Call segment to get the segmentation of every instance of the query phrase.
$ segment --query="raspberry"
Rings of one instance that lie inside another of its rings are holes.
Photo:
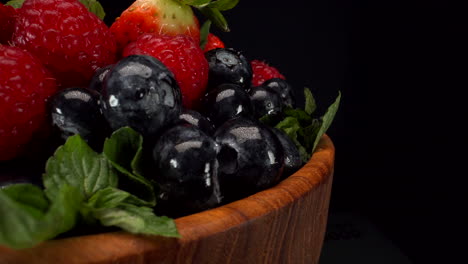
[[[41,130],[45,123],[46,117],[46,99],[54,93],[57,89],[56,83],[54,79],[37,58],[36,58],[28,52],[16,47],[4,46],[0,45],[0,137],[0,161],[9,160],[19,155],[34,135]]]
[[[225,48],[225,44],[215,35],[211,33],[209,33],[207,38],[207,42],[205,48],[204,47],[204,52],[206,52],[213,49],[220,48]]]
[[[54,75],[63,87],[76,86],[87,86],[95,71],[99,68],[112,64],[116,61],[116,45],[112,34],[104,23],[77,0],[26,0],[18,11],[18,16],[13,37],[13,44],[18,47],[24,48],[39,58],[42,62]]]
[[[270,79],[275,78],[285,79],[285,77],[275,68],[269,65],[265,62],[264,62],[257,60],[252,60],[251,63],[252,68],[253,72],[252,86],[256,87],[261,85],[266,81]]]
[[[172,71],[181,89],[184,107],[191,109],[196,106],[199,99],[205,92],[208,80],[209,67],[203,52],[191,37],[184,35],[170,36],[151,34],[143,34],[134,42],[130,44],[124,49],[123,56],[136,55],[140,54],[153,56],[158,59]]]
[[[8,44],[8,43],[11,39],[11,37],[13,33],[15,20],[16,18],[16,11],[13,7],[4,5],[0,2],[0,44]]]

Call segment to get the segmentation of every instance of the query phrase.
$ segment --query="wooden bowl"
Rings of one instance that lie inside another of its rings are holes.
[[[0,246],[0,264],[33,263],[47,264],[58,263],[70,264],[81,263],[198,263],[242,263],[265,264],[280,263],[318,263],[325,233],[332,182],[335,150],[332,142],[326,134],[321,140],[312,158],[303,168],[274,187],[238,201],[210,210],[176,219],[176,223],[182,236],[180,239],[131,235],[124,232],[107,233],[47,241],[33,248],[15,251]]]

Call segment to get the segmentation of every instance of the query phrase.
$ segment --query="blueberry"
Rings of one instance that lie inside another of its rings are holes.
[[[273,116],[277,116],[282,113],[283,105],[281,97],[276,91],[266,86],[261,86],[253,88],[249,92],[251,102],[253,106],[254,111],[254,115],[257,119],[266,115]]]
[[[194,126],[188,126],[180,125],[171,128],[164,132],[159,138],[153,150],[153,159],[156,170],[154,180],[160,185],[159,207],[164,213],[173,216],[178,216],[192,213],[210,208],[218,205],[221,201],[217,176],[217,171],[218,163],[216,157],[218,150],[218,146],[213,139]]]
[[[284,169],[283,173],[282,178],[285,178],[291,175],[301,168],[303,164],[301,158],[300,153],[295,143],[281,130],[272,127],[271,131],[276,135],[278,139],[281,144],[284,155]]]
[[[250,88],[253,73],[250,62],[239,52],[232,49],[223,49],[219,48],[208,51],[204,54],[209,64],[209,80],[208,85],[209,89],[216,87],[221,84],[228,83],[236,84],[246,89]]]
[[[70,136],[78,134],[94,148],[98,149],[110,131],[109,127],[102,114],[100,104],[100,94],[96,91],[85,88],[68,88],[58,92],[50,99],[49,104],[50,115],[53,128],[55,133],[59,135],[63,142]]]
[[[111,70],[108,74],[104,82],[102,94],[103,100],[103,112],[112,129],[115,130],[121,127],[129,126],[145,136],[154,136],[163,128],[178,117],[182,108],[182,99],[180,89],[171,71],[167,69],[165,65],[155,58],[150,56],[142,55],[133,55],[125,58],[118,62]]]
[[[208,119],[198,112],[193,110],[185,109],[184,109],[176,121],[175,124],[185,124],[192,125],[197,127],[206,134],[208,135],[212,135],[213,134],[215,129],[213,125]]]
[[[207,93],[203,99],[202,109],[202,113],[210,119],[216,127],[221,125],[228,120],[238,116],[243,116],[248,117],[252,115],[253,111],[249,96],[247,92],[239,86],[234,84],[222,84],[215,89]]]
[[[290,84],[284,80],[279,78],[274,78],[268,80],[264,82],[262,86],[265,86],[273,89],[278,93],[279,93],[282,99],[284,105],[293,108],[295,108],[296,105],[294,92]]]
[[[238,199],[270,187],[278,182],[283,170],[283,155],[280,143],[274,134],[265,126],[259,122],[241,117],[230,120],[222,125],[215,133],[214,137],[216,141],[220,146],[220,151],[218,155],[219,167],[219,179],[221,194],[228,200],[233,200]]]
[[[114,65],[112,64],[105,67],[101,68],[100,68],[96,71],[91,80],[89,87],[91,89],[99,92],[100,94],[102,91],[102,86],[105,79],[107,75]]]

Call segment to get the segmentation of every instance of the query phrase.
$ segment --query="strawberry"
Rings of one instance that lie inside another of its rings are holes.
[[[181,3],[175,0],[137,0],[127,9],[120,16],[111,26],[111,32],[115,35],[119,51],[122,50],[127,44],[136,40],[141,35],[145,33],[155,33],[173,36],[181,34],[187,35],[193,38],[196,43],[199,43],[200,37],[199,23],[190,6]]]
[[[101,19],[92,13],[81,3],[77,0],[26,0],[18,11],[18,15],[13,36],[13,44],[18,47],[24,48],[39,58],[46,67],[51,71],[62,87],[77,86],[87,86],[95,71],[100,68],[116,62],[116,46],[115,41],[110,31]]]
[[[266,81],[270,79],[275,78],[285,79],[285,77],[275,68],[269,65],[265,62],[257,60],[252,60],[251,63],[252,69],[253,71],[252,86],[260,86]]]
[[[13,47],[0,45],[0,138],[0,161],[12,159],[21,153],[36,133],[40,133],[45,124],[46,118],[46,99],[50,97],[57,89],[55,80],[38,59],[28,52],[16,47]]]
[[[225,44],[215,35],[211,33],[209,33],[207,38],[207,42],[204,49],[204,52],[206,52],[213,49],[220,48],[225,48]]]
[[[124,57],[131,55],[143,54],[152,56],[160,60],[173,73],[182,93],[184,107],[189,108],[195,107],[200,98],[205,92],[208,80],[209,65],[203,53],[198,44],[193,41],[193,39],[185,35],[171,36],[152,34],[147,33],[140,36],[137,40],[126,47],[123,53]]]
[[[16,11],[13,7],[4,5],[0,2],[0,44],[8,44],[8,43],[11,39],[11,37],[13,33],[15,20],[16,20]]]

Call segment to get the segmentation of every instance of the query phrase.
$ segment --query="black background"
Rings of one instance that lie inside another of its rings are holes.
[[[454,116],[463,110],[458,104],[462,85],[454,81],[461,72],[455,65],[460,55],[454,50],[461,39],[461,17],[456,14],[457,7],[437,1],[414,2],[410,1],[351,1],[341,0],[284,2],[263,0],[245,1],[227,15],[232,26],[232,33],[222,35],[228,44],[245,52],[251,58],[265,59],[283,72],[296,88],[311,87],[323,109],[331,103],[339,89],[343,94],[342,106],[329,133],[337,148],[335,179],[330,212],[353,211],[367,216],[415,263],[449,263],[462,259],[466,239],[465,226],[468,222],[463,213],[467,207],[466,174],[457,168],[468,158],[462,146],[468,139],[457,137],[460,120]]]
[[[460,121],[468,117],[456,118],[457,113],[467,113],[459,102],[467,85],[456,82],[457,75],[462,74],[461,68],[456,67],[460,54],[455,50],[463,35],[461,16],[456,13],[457,7],[440,1],[361,1],[341,0],[311,1],[241,0],[239,6],[226,14],[233,32],[221,35],[228,45],[243,51],[252,59],[264,59],[279,69],[298,90],[305,86],[312,88],[322,111],[333,101],[339,89],[343,94],[343,101],[337,117],[329,133],[336,146],[336,168],[330,212],[352,211],[367,216],[415,263],[448,263],[465,258],[463,253],[466,242],[466,225],[468,220],[463,212],[467,209],[466,170],[458,169],[468,156],[464,150],[468,137],[458,137]]]
[[[464,72],[455,66],[459,58],[456,48],[466,30],[462,30],[462,15],[457,13],[457,7],[441,1],[398,1],[331,0],[321,1],[242,0],[236,8],[225,13],[230,24],[231,32],[212,31],[223,39],[227,46],[243,51],[248,58],[265,60],[280,70],[299,92],[304,87],[311,88],[319,104],[319,111],[324,111],[341,90],[343,97],[341,107],[334,123],[328,133],[336,145],[336,162],[334,186],[330,210],[334,212],[350,211],[365,215],[415,263],[449,263],[462,258],[466,239],[465,226],[468,222],[463,213],[466,208],[466,170],[459,170],[457,164],[463,164],[467,157],[462,145],[468,137],[458,137],[460,120],[455,117],[463,108],[462,90],[468,87],[456,82],[456,77]]]
[[[463,166],[467,157],[466,151],[467,133],[462,133],[460,127],[468,119],[463,104],[463,90],[467,89],[466,79],[460,83],[456,80],[467,73],[458,64],[463,62],[457,49],[466,33],[466,23],[461,22],[464,15],[457,12],[463,10],[447,2],[427,0],[419,2],[412,1],[318,0],[313,1],[241,0],[237,8],[225,13],[231,28],[231,33],[214,32],[224,40],[227,46],[243,51],[248,58],[265,60],[279,69],[297,90],[307,87],[311,88],[319,104],[319,111],[323,111],[336,98],[338,90],[343,93],[342,103],[334,123],[328,132],[337,148],[334,184],[330,212],[353,211],[367,216],[415,263],[450,263],[467,258],[462,255],[467,239],[465,231],[468,220],[463,212],[467,209],[466,170]],[[108,23],[133,1],[102,1],[108,15]],[[461,118],[456,116],[465,113]]]

